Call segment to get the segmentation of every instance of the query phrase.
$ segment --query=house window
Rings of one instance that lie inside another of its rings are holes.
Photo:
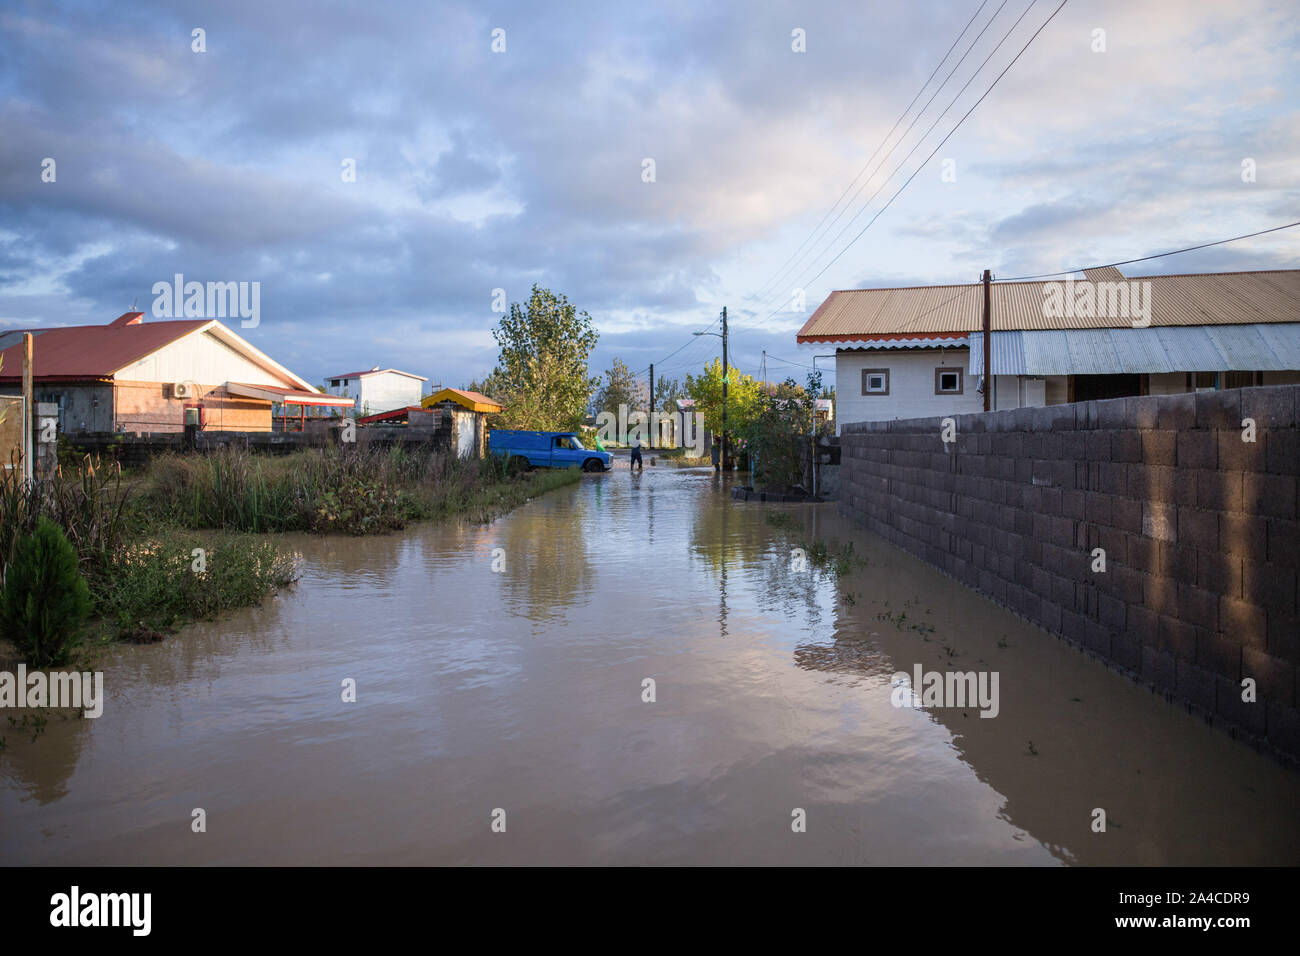
[[[340,383],[339,379],[332,379],[331,382],[331,387],[335,387],[335,388],[339,387]]]
[[[862,395],[889,395],[889,369],[876,368],[878,369],[863,369],[862,374]]]
[[[935,395],[963,394],[963,377],[961,368],[941,367],[935,369]]]

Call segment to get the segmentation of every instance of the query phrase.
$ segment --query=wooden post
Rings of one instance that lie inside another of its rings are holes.
[[[984,291],[983,331],[984,365],[984,412],[991,411],[991,400],[993,385],[991,370],[991,294],[990,290],[991,272],[987,268],[983,273],[982,279]]]
[[[35,412],[33,372],[33,348],[34,336],[30,333],[23,333],[23,355],[22,378],[23,403],[22,454],[23,481],[30,481],[33,476],[34,461],[33,430],[33,416]]]

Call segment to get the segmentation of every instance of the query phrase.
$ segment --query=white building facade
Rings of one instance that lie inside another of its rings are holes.
[[[1132,297],[1148,304],[1142,316],[1085,314],[1062,317],[1043,307],[1053,293],[1052,283],[1022,282],[993,285],[990,291],[991,411],[1103,398],[1300,383],[1300,270],[1126,278],[1112,268],[1087,271],[1078,286],[1143,285]],[[982,287],[976,285],[839,291],[831,294],[798,334],[798,344],[836,349],[837,428],[850,422],[942,416],[983,411],[984,340]]]
[[[352,398],[354,402],[354,413],[358,418],[406,407],[420,405],[428,378],[395,369],[382,369],[377,366],[370,369],[328,376],[324,381],[325,393],[334,396]]]

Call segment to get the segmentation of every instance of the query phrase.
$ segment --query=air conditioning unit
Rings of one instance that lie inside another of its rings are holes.
[[[193,386],[186,382],[178,382],[172,384],[172,393],[174,398],[180,399],[192,397],[193,393]]]

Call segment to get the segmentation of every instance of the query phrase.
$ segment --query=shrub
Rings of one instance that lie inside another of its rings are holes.
[[[63,662],[79,639],[82,625],[91,608],[89,589],[79,570],[76,550],[55,523],[43,516],[38,519],[34,532],[18,539],[5,573],[3,590],[0,594],[0,633],[14,644],[20,654],[32,665],[40,667]]]
[[[189,533],[171,532],[143,539],[122,550],[96,595],[98,612],[115,624],[124,636],[174,628],[188,620],[210,618],[223,610],[254,605],[295,578],[294,561],[269,541],[257,537],[237,535],[207,535],[200,539]],[[199,545],[206,550],[202,570],[196,570],[192,550]]]

